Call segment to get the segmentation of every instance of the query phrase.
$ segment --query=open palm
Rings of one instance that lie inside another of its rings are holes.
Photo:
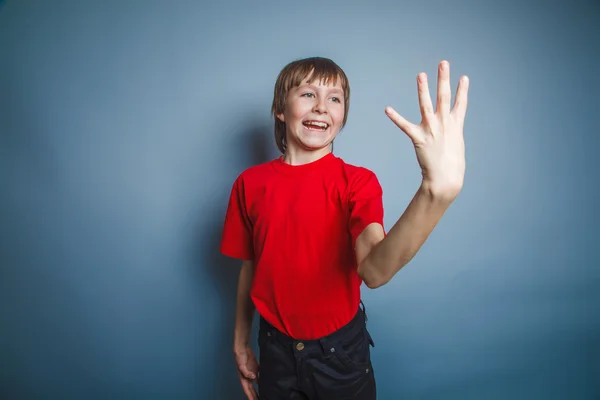
[[[423,182],[435,194],[446,197],[455,197],[460,191],[463,185],[465,169],[465,151],[463,129],[467,106],[467,98],[469,81],[467,76],[462,76],[459,83],[455,99],[454,108],[450,109],[451,96],[450,77],[450,69],[447,61],[442,61],[438,67],[438,81],[436,109],[434,111],[425,72],[418,74],[417,81],[419,102],[422,118],[418,126],[406,120],[391,107],[386,107],[386,114],[412,140],[423,175]]]

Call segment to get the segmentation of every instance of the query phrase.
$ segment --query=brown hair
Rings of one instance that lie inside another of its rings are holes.
[[[274,95],[272,107],[272,112],[274,119],[274,133],[276,144],[281,153],[285,153],[286,147],[286,127],[284,122],[277,118],[277,114],[283,113],[285,109],[285,101],[289,90],[293,87],[299,86],[309,76],[309,82],[319,79],[321,83],[327,84],[331,80],[334,85],[337,83],[337,79],[340,79],[340,83],[344,92],[344,117],[340,129],[344,127],[346,123],[348,115],[350,100],[350,89],[347,77],[343,70],[334,62],[330,59],[319,57],[312,57],[294,61],[285,66],[281,71],[277,79],[274,90]]]

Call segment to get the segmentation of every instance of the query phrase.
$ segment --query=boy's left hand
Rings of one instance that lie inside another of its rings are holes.
[[[389,118],[410,138],[414,145],[418,161],[422,170],[423,178],[423,186],[435,195],[452,200],[456,197],[462,188],[465,170],[465,151],[463,129],[467,106],[467,97],[469,81],[466,76],[461,77],[457,91],[454,106],[450,111],[451,92],[449,64],[443,60],[438,67],[437,107],[434,111],[430,96],[426,73],[421,73],[417,76],[419,101],[422,119],[419,125],[412,124],[399,115],[393,108],[387,107],[385,111]]]

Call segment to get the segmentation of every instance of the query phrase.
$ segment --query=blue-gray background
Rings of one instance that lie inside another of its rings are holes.
[[[420,172],[409,139],[384,116],[384,106],[391,105],[413,122],[419,122],[415,77],[422,70],[431,77],[433,95],[437,62],[450,60],[453,91],[462,73],[472,78],[465,131],[468,163],[465,188],[416,258],[382,289],[363,291],[376,344],[373,355],[381,399],[591,399],[600,397],[600,278],[596,231],[599,220],[598,116],[599,10],[598,2],[391,2],[217,2],[15,1],[0,2],[0,389],[8,398],[239,399],[241,395],[231,352],[238,263],[219,256],[218,245],[231,182],[244,168],[276,156],[269,110],[275,76],[289,60],[316,55],[331,57],[347,71],[353,88],[349,123],[336,142],[336,155],[376,171],[384,188],[386,229],[397,220],[419,185]]]

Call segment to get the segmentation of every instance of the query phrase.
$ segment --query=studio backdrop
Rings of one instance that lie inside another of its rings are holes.
[[[220,236],[232,182],[245,168],[277,157],[270,109],[276,75],[289,61],[310,56],[330,57],[347,72],[352,89],[349,122],[335,141],[334,154],[375,171],[384,189],[385,225],[390,229],[417,190],[421,177],[411,141],[383,113],[388,104],[415,123],[420,121],[416,84],[417,73],[427,72],[434,95],[438,62],[450,60],[453,95],[462,74],[471,81],[465,129],[467,169],[463,190],[416,257],[385,287],[361,290],[375,344],[372,354],[380,399],[592,399],[600,397],[600,255],[597,237],[600,171],[598,166],[599,6],[594,1],[458,1],[388,2],[238,1],[7,1],[0,2],[0,392],[7,399],[243,399],[232,352],[237,277],[241,263],[219,255]]]

